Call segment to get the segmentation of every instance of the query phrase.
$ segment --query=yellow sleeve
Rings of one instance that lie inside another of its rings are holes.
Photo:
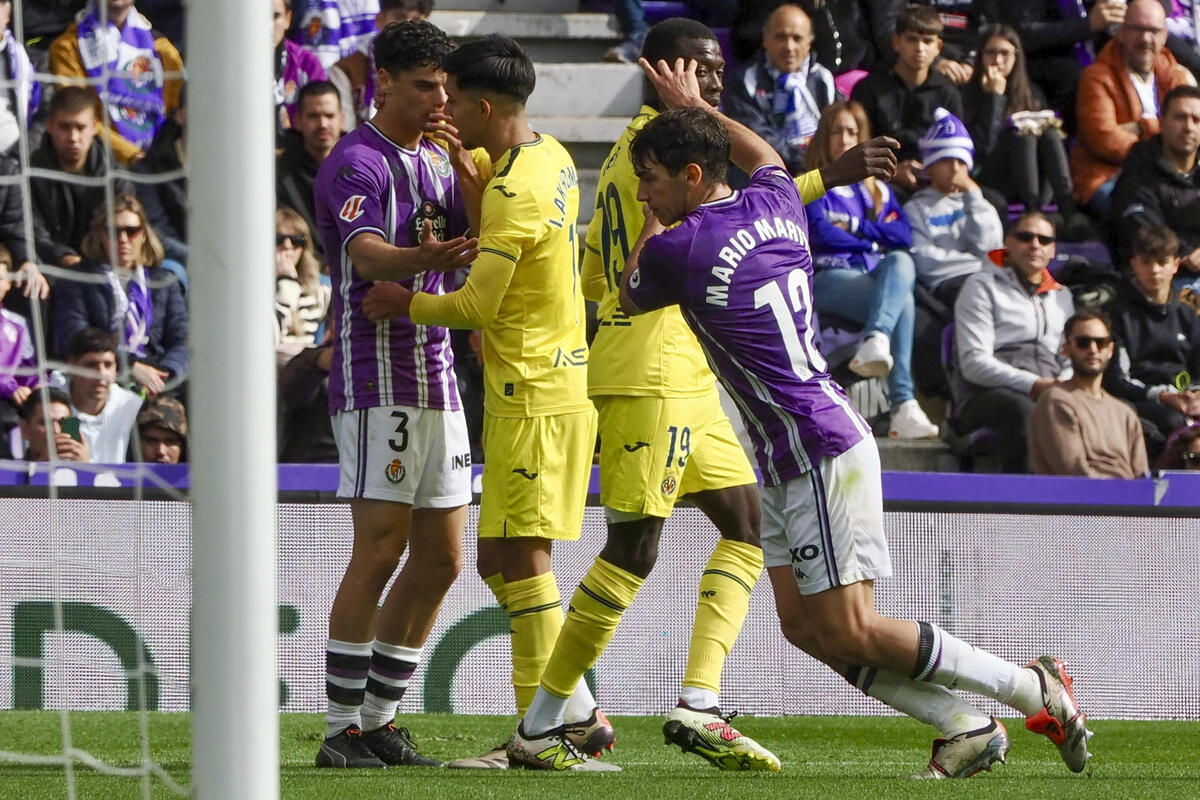
[[[602,220],[597,216],[593,216],[588,228],[581,267],[581,290],[586,299],[593,302],[599,302],[603,299],[607,286],[607,282],[599,249],[599,236],[594,233],[602,227]]]
[[[86,78],[86,74],[82,64],[78,46],[77,29],[77,24],[73,23],[69,28],[51,42],[49,54],[49,67],[51,72],[58,76]]]
[[[813,170],[802,173],[793,180],[805,205],[811,203],[825,195],[826,190],[819,170]]]
[[[474,262],[464,286],[453,292],[443,295],[418,293],[413,297],[410,310],[410,317],[415,323],[453,328],[478,329],[486,326],[495,318],[516,266],[516,260],[493,251],[481,252],[479,258]]]
[[[166,78],[164,83],[163,94],[166,111],[168,115],[181,105],[182,93],[185,81],[182,75],[184,68],[182,56],[173,44],[165,37],[159,36],[155,41],[155,48],[162,63],[164,72],[169,73],[178,73],[179,77]]]
[[[491,179],[494,173],[494,168],[490,157],[484,148],[477,148],[470,151],[470,154],[482,181],[485,186]]]

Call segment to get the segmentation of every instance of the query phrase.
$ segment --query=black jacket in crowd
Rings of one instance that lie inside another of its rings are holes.
[[[289,206],[299,212],[309,225],[316,254],[319,259],[324,260],[323,249],[317,232],[314,185],[319,165],[306,149],[299,133],[290,129],[283,135],[283,151],[277,159],[276,181],[277,204]]]
[[[1175,231],[1181,242],[1180,255],[1185,256],[1200,247],[1200,159],[1189,173],[1180,173],[1163,160],[1162,138],[1160,133],[1146,141],[1135,144],[1128,154],[1112,196],[1112,215],[1118,234],[1118,252],[1119,264],[1127,261],[1134,232],[1141,226],[1149,224],[1163,224]],[[1195,378],[1200,383],[1200,374]]]
[[[0,183],[0,240],[9,250],[13,258],[12,270],[19,269],[22,263],[31,260],[32,254],[26,235],[24,213],[22,205],[20,184],[10,184]],[[20,172],[18,161],[14,156],[0,156],[0,176],[7,178],[18,176]]]
[[[765,21],[773,10],[786,2],[796,2],[810,17],[813,24],[813,50],[819,62],[836,75],[854,69],[871,69],[875,64],[888,62],[891,57],[891,33],[895,27],[895,18],[904,7],[906,0],[874,0],[868,3],[857,0],[742,0],[738,5],[732,24],[732,50],[737,63],[747,63],[753,60],[762,43],[762,33]]]
[[[137,196],[144,206],[149,222],[162,241],[169,257],[182,261],[186,261],[187,225],[187,178],[180,177],[167,182],[137,184]],[[133,170],[136,174],[156,175],[180,170],[184,167],[178,151],[177,145],[183,135],[183,129],[169,118],[159,130],[146,152],[145,157],[134,165]]]
[[[1130,280],[1122,283],[1110,308],[1117,351],[1104,377],[1103,387],[1115,396],[1134,403],[1149,400],[1148,390],[1156,386],[1170,386],[1173,392],[1177,375],[1186,370],[1194,380],[1200,381],[1200,316],[1191,308],[1173,298],[1165,305],[1153,304]]]
[[[901,159],[921,159],[917,143],[933,123],[937,107],[944,107],[960,119],[964,116],[959,89],[933,68],[924,84],[910,88],[890,67],[874,71],[855,86],[851,98],[864,106],[870,120],[873,136],[888,135],[900,141],[901,147],[897,157]]]
[[[77,254],[81,241],[88,230],[94,213],[105,205],[105,190],[103,186],[87,186],[65,180],[74,177],[63,173],[64,180],[36,177],[30,179],[36,253],[44,261],[55,265],[64,255]],[[98,136],[92,144],[83,173],[83,177],[104,177],[106,169],[105,146]],[[58,160],[48,133],[31,156],[32,167],[59,171]],[[116,180],[114,184],[114,193],[134,193],[133,185],[126,180]]]

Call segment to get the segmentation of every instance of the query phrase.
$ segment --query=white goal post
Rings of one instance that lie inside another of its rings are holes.
[[[271,48],[271,4],[265,0],[188,0],[188,61],[189,257],[192,363],[190,379],[193,439],[190,443],[193,515],[193,611],[192,640],[193,738],[192,794],[199,800],[278,798],[279,784],[275,498],[275,368],[273,348],[273,285],[271,271],[260,268],[273,259],[274,149]]]

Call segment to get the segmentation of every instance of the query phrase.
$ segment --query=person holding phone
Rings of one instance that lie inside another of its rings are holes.
[[[25,444],[24,460],[36,462],[51,461],[50,444],[53,443],[55,450],[53,457],[58,460],[80,462],[90,462],[91,456],[89,447],[79,428],[79,419],[71,416],[70,398],[62,391],[55,388],[48,388],[44,391],[34,391],[20,407],[20,428]],[[54,430],[49,432],[47,425],[48,418]],[[43,409],[44,399],[48,402],[49,408]]]

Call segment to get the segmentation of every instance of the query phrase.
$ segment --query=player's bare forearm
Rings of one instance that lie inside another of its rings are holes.
[[[836,160],[819,169],[825,188],[857,184],[868,177],[873,177],[884,180],[891,180],[896,173],[897,167],[896,152],[901,145],[895,138],[880,136],[861,143],[849,149]]]
[[[478,254],[478,240],[460,237],[444,242],[434,240],[428,222],[420,245],[416,247],[397,247],[386,242],[381,235],[371,232],[362,233],[351,239],[347,249],[353,264],[360,277],[365,280],[402,280],[426,271],[450,271],[470,265]]]
[[[698,62],[691,60],[685,64],[683,59],[677,59],[673,66],[662,60],[653,66],[645,59],[638,60],[648,80],[655,86],[660,98],[669,109],[682,108],[699,108],[712,114],[725,126],[730,138],[730,157],[734,164],[749,174],[763,166],[772,165],[786,169],[783,159],[770,144],[748,127],[726,116],[703,100],[695,74]]]

